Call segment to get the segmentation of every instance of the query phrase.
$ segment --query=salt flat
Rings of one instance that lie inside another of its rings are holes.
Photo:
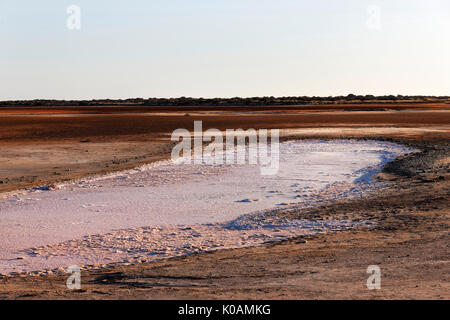
[[[202,250],[245,246],[259,244],[265,241],[296,235],[339,230],[365,224],[346,221],[283,221],[271,222],[261,218],[266,212],[276,208],[311,206],[331,198],[360,196],[377,186],[369,179],[383,164],[410,150],[402,146],[385,142],[344,140],[340,141],[292,141],[280,144],[280,170],[276,176],[262,176],[257,165],[177,165],[167,161],[157,162],[134,169],[58,185],[56,190],[34,190],[7,194],[0,202],[0,272],[27,271],[65,267],[69,265],[99,265],[115,262],[134,262],[159,259]]]

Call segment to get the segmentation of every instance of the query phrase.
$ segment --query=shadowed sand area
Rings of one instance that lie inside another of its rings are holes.
[[[372,222],[369,227],[325,234],[295,236],[260,246],[238,249],[223,250],[154,262],[148,262],[83,272],[83,291],[70,293],[65,287],[66,275],[12,276],[0,278],[0,298],[73,298],[77,299],[108,298],[292,298],[449,298],[448,276],[449,138],[450,109],[444,104],[406,106],[384,105],[382,110],[374,106],[322,106],[316,110],[312,107],[264,108],[255,112],[254,108],[230,110],[216,109],[160,109],[131,110],[113,109],[81,110],[76,108],[58,109],[2,109],[0,120],[0,187],[2,191],[61,182],[89,175],[131,168],[153,161],[167,158],[172,146],[167,134],[177,128],[193,129],[193,120],[203,120],[205,128],[280,128],[283,141],[302,139],[357,139],[390,140],[421,152],[406,155],[386,166],[376,178],[385,185],[375,193],[356,199],[330,199],[313,208],[278,209],[266,218],[300,219],[320,222],[333,221]],[[365,287],[366,267],[372,264],[380,264],[383,274],[383,291],[369,292]]]

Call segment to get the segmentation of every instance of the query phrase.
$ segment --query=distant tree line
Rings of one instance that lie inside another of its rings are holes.
[[[6,101],[0,101],[0,106],[100,106],[105,105],[140,106],[240,106],[293,105],[349,104],[368,103],[420,103],[443,102],[450,103],[450,96],[413,96],[391,95],[382,96],[350,94],[346,96],[310,97],[306,96],[288,97],[255,97],[243,98],[239,97],[229,98],[193,98],[189,97],[169,98],[154,98],[106,99],[82,100],[54,100],[46,99]]]

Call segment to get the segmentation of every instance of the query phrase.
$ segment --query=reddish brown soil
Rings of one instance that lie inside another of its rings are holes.
[[[172,144],[169,140],[170,133],[176,128],[186,128],[193,131],[193,120],[202,120],[204,129],[211,128],[225,129],[250,128],[316,128],[345,127],[358,128],[381,127],[422,128],[429,129],[446,127],[450,122],[450,109],[448,104],[416,104],[372,105],[291,106],[259,107],[144,107],[40,107],[0,108],[0,188],[0,192],[56,182],[88,175],[129,168],[166,157],[170,152]],[[445,139],[449,133],[423,132],[418,134],[411,131],[408,136]],[[364,131],[356,136],[365,136]],[[340,138],[346,135],[337,134]],[[189,116],[185,115],[189,110]]]
[[[193,120],[204,120],[204,128],[316,128],[321,127],[350,128],[410,128],[402,132],[368,133],[330,135],[326,138],[351,138],[392,139],[422,149],[421,153],[387,166],[379,178],[387,182],[387,187],[370,198],[330,202],[318,208],[291,213],[291,217],[320,219],[337,218],[371,220],[377,224],[372,228],[295,239],[253,248],[220,251],[100,271],[84,271],[82,275],[82,290],[76,293],[65,288],[66,275],[51,275],[36,277],[5,277],[0,280],[0,298],[67,299],[171,299],[223,298],[228,299],[268,298],[285,299],[353,299],[366,298],[449,299],[449,218],[450,178],[449,174],[450,106],[444,104],[384,105],[302,106],[250,108],[236,107],[232,109],[215,107],[191,108],[120,107],[82,108],[1,108],[0,116],[0,191],[63,180],[85,175],[131,167],[166,157],[172,148],[167,136],[176,128],[193,129]],[[382,272],[382,290],[369,291],[366,287],[366,267],[373,264],[380,265]],[[310,134],[309,138],[325,136]]]

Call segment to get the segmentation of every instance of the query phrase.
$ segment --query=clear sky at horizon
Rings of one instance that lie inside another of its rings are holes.
[[[450,0],[319,0],[315,1],[289,0],[190,0],[131,0],[127,1],[103,0],[0,0],[0,100],[51,98],[56,99],[72,99],[156,97],[312,96],[320,96],[356,94],[450,95]],[[66,23],[70,15],[66,11],[70,5],[77,5],[81,10],[81,30],[68,30]]]

